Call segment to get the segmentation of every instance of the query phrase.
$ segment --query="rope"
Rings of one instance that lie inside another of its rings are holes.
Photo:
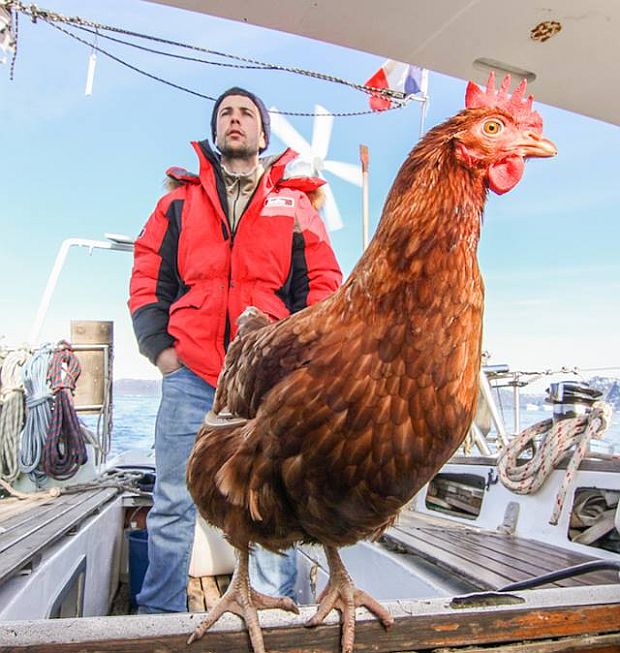
[[[23,379],[26,396],[26,421],[21,436],[20,459],[20,471],[28,475],[38,487],[46,475],[40,467],[42,454],[51,420],[51,403],[52,395],[47,382],[47,374],[52,354],[52,349],[50,345],[45,345],[35,352],[23,369]]]
[[[98,416],[96,428],[96,434],[98,439],[100,455],[98,454],[97,462],[106,461],[111,449],[112,441],[113,420],[111,399],[112,395],[112,378],[110,374],[104,387],[103,409]],[[112,366],[112,350],[108,350],[109,360],[109,370]]]
[[[58,497],[61,493],[61,488],[55,487],[49,490],[30,493],[22,492],[17,490],[4,480],[0,479],[0,486],[11,496],[20,500],[38,500]]]
[[[152,493],[144,491],[135,486],[143,476],[143,472],[130,470],[124,470],[112,469],[103,473],[103,475],[94,481],[64,487],[60,490],[62,494],[69,494],[83,491],[89,489],[106,488],[111,487],[140,496],[147,497],[152,497]]]
[[[19,472],[18,456],[19,448],[19,435],[22,429],[24,416],[23,385],[21,372],[22,368],[28,357],[27,349],[20,349],[8,354],[2,366],[0,374],[0,477],[10,483],[17,479]]]
[[[554,525],[558,523],[566,495],[582,460],[586,456],[591,438],[600,439],[608,428],[612,412],[609,404],[600,401],[594,403],[590,412],[586,415],[565,419],[554,423],[552,419],[542,421],[524,430],[510,442],[498,459],[498,471],[500,479],[504,486],[515,493],[524,494],[535,493],[543,484],[553,470],[573,445],[575,449],[571,457],[561,486],[556,497],[554,509],[549,522]],[[535,454],[526,464],[518,465],[518,458],[521,452],[532,445],[538,435],[542,435],[542,439]]]
[[[80,365],[69,344],[63,340],[52,356],[49,367],[47,379],[54,394],[54,400],[51,420],[43,452],[42,461],[43,469],[47,475],[60,480],[70,479],[87,460],[87,453],[80,425],[73,405],[72,394],[81,371]]]
[[[82,435],[84,439],[85,443],[89,444],[97,451],[102,451],[102,446],[99,440],[98,434],[92,430],[87,427],[84,423],[80,422],[80,427]]]
[[[73,494],[92,489],[113,488],[136,495],[146,497],[152,497],[152,493],[146,492],[136,487],[139,480],[143,477],[143,473],[127,470],[112,470],[107,472],[100,478],[91,482],[71,485],[64,487],[54,487],[46,491],[29,492],[29,493],[19,491],[14,488],[7,482],[0,479],[0,487],[4,489],[9,495],[21,500],[35,500],[56,498],[62,495]]]

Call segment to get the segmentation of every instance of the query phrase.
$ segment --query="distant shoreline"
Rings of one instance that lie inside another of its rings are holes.
[[[161,392],[161,379],[142,379],[122,378],[114,381],[113,390],[115,394],[126,396],[158,397]],[[620,379],[612,377],[594,377],[588,380],[593,387],[603,391],[603,398],[610,402],[615,413],[620,412]],[[545,396],[544,392],[534,393],[521,392],[520,399],[522,408],[527,405],[543,410],[545,406],[549,406],[545,401]],[[500,393],[500,402],[505,409],[511,409],[513,400],[512,390],[502,389]]]
[[[151,397],[159,395],[161,391],[161,380],[157,379],[138,379],[122,378],[113,381],[113,392],[121,395],[130,396],[146,396]]]

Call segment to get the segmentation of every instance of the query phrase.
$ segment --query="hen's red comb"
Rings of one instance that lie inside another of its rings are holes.
[[[519,125],[530,128],[538,133],[542,133],[543,125],[541,115],[532,110],[533,97],[530,95],[524,100],[527,82],[524,78],[511,95],[508,94],[511,80],[510,74],[505,76],[499,89],[495,91],[495,73],[491,72],[488,79],[486,90],[482,91],[475,83],[470,81],[467,87],[465,99],[466,108],[496,107],[512,115]]]

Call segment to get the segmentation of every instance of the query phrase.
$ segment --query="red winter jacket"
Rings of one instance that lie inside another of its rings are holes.
[[[161,198],[135,244],[134,265],[131,278],[129,306],[140,351],[154,363],[162,350],[173,345],[184,364],[212,385],[216,384],[228,343],[236,334],[236,320],[247,306],[256,306],[274,319],[279,319],[327,297],[340,286],[342,276],[322,221],[305,193],[293,187],[295,180],[282,181],[285,165],[298,155],[291,150],[262,162],[266,170],[232,234],[227,216],[227,199],[218,159],[205,141],[192,143],[200,161],[200,175],[177,175],[182,185]]]

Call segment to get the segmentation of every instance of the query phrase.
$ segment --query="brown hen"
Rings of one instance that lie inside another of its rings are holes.
[[[353,650],[355,606],[365,605],[388,627],[393,619],[379,603],[354,586],[339,557],[337,548],[380,535],[394,520],[398,512],[453,454],[467,433],[475,411],[481,350],[483,288],[476,257],[483,210],[488,188],[502,194],[519,182],[526,158],[554,156],[556,147],[542,136],[542,120],[524,97],[524,83],[509,97],[507,78],[497,92],[490,78],[486,92],[469,83],[465,110],[430,131],[408,156],[391,188],[375,237],[343,287],[333,296],[273,325],[253,308],[243,316],[238,336],[230,348],[218,386],[213,413],[228,411],[240,420],[221,427],[207,425],[200,430],[188,467],[188,485],[201,515],[222,530],[241,554],[231,587],[189,640],[200,637],[227,609],[245,617],[255,653],[265,651],[255,610],[272,606],[296,611],[293,601],[260,596],[250,587],[247,574],[248,548],[253,541],[275,551],[301,541],[324,545],[330,568],[330,580],[310,625],[319,624],[333,607],[343,612],[342,650],[349,653]]]

